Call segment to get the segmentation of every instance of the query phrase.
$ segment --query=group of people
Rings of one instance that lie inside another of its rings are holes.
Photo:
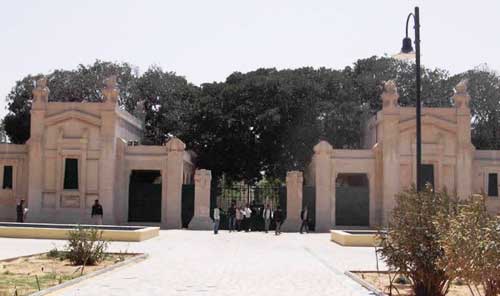
[[[229,232],[238,231],[243,231],[247,232],[255,230],[256,227],[259,220],[264,220],[264,232],[268,233],[272,222],[274,221],[275,225],[275,234],[277,235],[281,234],[281,227],[284,220],[283,211],[279,205],[273,210],[268,203],[263,210],[253,204],[252,208],[248,203],[244,206],[240,207],[233,201],[227,211],[225,211],[220,207],[216,206],[213,211],[214,229],[214,234],[218,234],[220,226],[221,216],[224,212],[227,215]],[[302,221],[300,229],[300,233],[302,234],[304,230],[309,233],[309,216],[307,207],[303,208],[300,215]]]

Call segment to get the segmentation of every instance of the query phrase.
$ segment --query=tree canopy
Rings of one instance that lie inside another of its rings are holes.
[[[335,148],[359,148],[362,126],[367,118],[381,109],[380,93],[382,81],[393,79],[397,82],[401,106],[413,105],[415,95],[414,64],[387,58],[371,57],[357,61],[341,70],[306,67],[292,70],[260,69],[246,73],[234,72],[223,82],[206,83],[199,86],[191,84],[185,78],[155,66],[140,74],[129,64],[98,61],[91,65],[80,65],[74,70],[57,70],[47,75],[51,101],[101,101],[102,80],[113,73],[118,76],[121,99],[119,103],[126,110],[132,113],[138,101],[144,104],[145,118],[144,144],[160,144],[174,136],[181,138],[198,155],[197,166],[211,170],[216,179],[223,175],[229,180],[243,180],[251,183],[260,180],[264,175],[269,178],[283,178],[287,170],[304,168],[312,154],[312,147],[321,139],[328,140]],[[486,68],[479,68],[452,76],[445,70],[423,68],[422,73],[422,95],[425,106],[451,106],[452,89],[460,79],[468,78],[473,118],[472,127],[473,144],[482,149],[500,149],[500,76]],[[29,137],[32,82],[41,75],[28,75],[17,82],[7,97],[8,113],[3,121],[5,132],[13,143],[24,143]]]

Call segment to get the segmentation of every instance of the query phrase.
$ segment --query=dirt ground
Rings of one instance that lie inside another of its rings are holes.
[[[60,254],[56,256],[49,256],[47,252],[43,254],[35,255],[9,260],[0,261],[0,296],[9,295],[14,295],[16,289],[19,296],[24,295],[28,295],[37,291],[39,285],[41,290],[78,277],[82,275],[82,267],[73,265]],[[84,266],[83,275],[96,271],[117,263],[134,256],[134,254],[108,254],[105,259],[97,265],[91,266]]]
[[[388,295],[389,295],[389,277],[387,273],[367,272],[353,272],[353,273],[381,291]],[[471,296],[471,293],[467,285],[457,285],[456,283],[452,283],[452,284],[447,295],[450,296]],[[413,295],[410,284],[394,284],[393,286],[398,290],[397,292],[394,288],[392,295],[397,295],[406,296]]]

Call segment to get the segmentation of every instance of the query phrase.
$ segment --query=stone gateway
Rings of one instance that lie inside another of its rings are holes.
[[[159,147],[139,145],[143,130],[143,122],[117,106],[119,94],[115,77],[106,78],[102,103],[49,102],[49,90],[45,79],[38,80],[34,89],[31,116],[31,136],[25,145],[0,144],[0,221],[16,221],[16,205],[22,198],[27,201],[27,222],[72,223],[91,223],[91,207],[96,199],[103,206],[103,224],[131,224],[158,223],[164,228],[180,228],[188,225],[190,229],[212,229],[210,215],[216,202],[211,202],[211,172],[207,170],[195,170],[192,153],[185,150],[185,144],[175,137]],[[397,86],[392,80],[385,84],[382,96],[382,109],[365,124],[361,150],[334,149],[328,142],[322,141],[315,146],[311,162],[304,172],[294,171],[287,173],[282,203],[285,220],[283,226],[284,231],[298,231],[301,225],[300,212],[307,205],[310,226],[322,233],[336,227],[373,227],[385,224],[395,201],[394,195],[416,182],[415,107],[399,107]],[[423,108],[422,123],[423,179],[436,190],[447,190],[464,199],[474,193],[486,193],[489,211],[500,213],[499,185],[500,167],[500,151],[478,150],[471,143],[471,115],[467,83],[463,81],[457,85],[453,96],[454,108]],[[141,113],[141,102],[135,113]]]
[[[142,134],[142,122],[127,112],[119,108],[117,104],[119,95],[115,76],[105,80],[102,103],[48,102],[49,91],[45,78],[37,81],[33,94],[33,101],[31,113],[31,136],[25,145],[0,144],[0,168],[3,187],[0,191],[0,221],[15,221],[15,205],[22,199],[26,199],[28,209],[27,222],[74,223],[91,223],[91,208],[96,198],[103,205],[103,224],[124,224],[138,222],[142,223],[147,222],[158,223],[165,228],[181,228],[181,195],[183,183],[192,183],[194,172],[191,153],[185,151],[185,144],[180,140],[174,137],[162,146],[148,146],[138,145]]]

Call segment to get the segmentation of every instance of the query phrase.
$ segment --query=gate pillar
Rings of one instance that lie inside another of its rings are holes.
[[[163,170],[162,175],[162,202],[161,225],[162,228],[173,229],[180,229],[182,226],[181,212],[182,206],[181,202],[182,198],[183,170],[183,157],[185,148],[185,144],[178,138],[172,138],[165,144],[168,152],[167,157],[166,169]]]
[[[196,171],[194,177],[195,184],[194,211],[194,215],[188,226],[189,229],[198,230],[208,230],[212,229],[213,222],[210,217],[210,203],[211,181],[211,170],[201,169]]]
[[[300,213],[302,209],[303,177],[303,173],[299,171],[288,171],[286,178],[287,195],[286,210],[286,219],[282,227],[283,231],[291,232],[292,231],[297,232],[299,229],[301,224]]]
[[[332,169],[331,158],[333,151],[332,145],[325,141],[320,141],[314,148],[314,154],[313,159],[315,172],[316,203],[316,217],[315,232],[330,232],[332,225],[332,213],[334,213],[334,202],[332,206]]]

